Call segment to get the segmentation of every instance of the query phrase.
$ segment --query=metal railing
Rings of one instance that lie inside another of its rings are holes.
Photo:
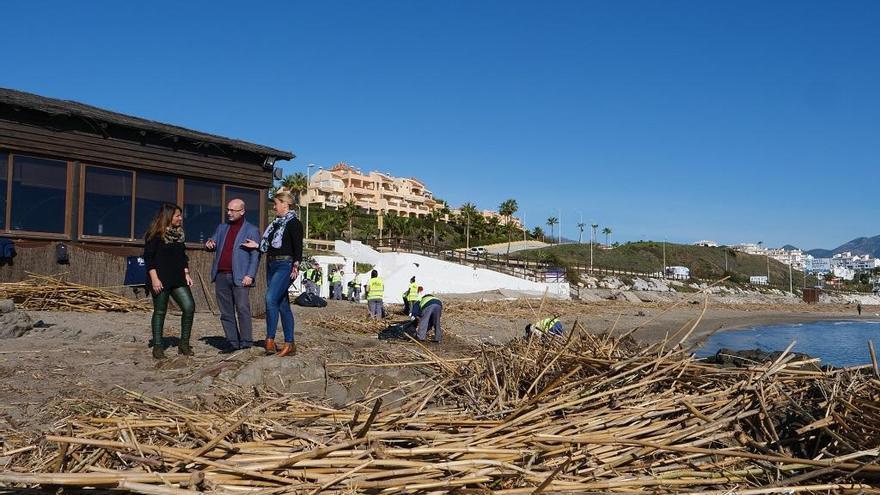
[[[479,268],[483,268],[502,273],[534,281],[547,281],[545,272],[554,268],[546,264],[517,260],[508,260],[505,255],[484,253],[478,254],[459,249],[441,249],[442,246],[436,246],[419,240],[396,237],[392,238],[371,239],[366,242],[377,251],[392,252],[408,252],[423,255],[442,260]]]
[[[464,249],[444,249],[444,245],[437,245],[419,240],[399,237],[385,238],[379,239],[371,238],[365,243],[379,251],[410,252],[469,266],[483,268],[534,281],[545,282],[567,281],[565,268],[560,273],[560,267],[544,262],[516,259],[508,259],[505,254],[471,253]],[[598,276],[620,276],[657,279],[667,281],[675,280],[686,283],[714,283],[718,280],[694,276],[684,279],[664,275],[657,272],[652,273],[620,268],[592,265],[585,263],[578,263],[566,267],[580,275]],[[740,282],[738,285],[755,289],[778,289],[788,293],[788,283],[772,283],[760,285]],[[823,291],[841,294],[871,294],[871,291],[863,292],[825,287]],[[572,295],[577,297],[580,288],[575,284],[571,284]],[[796,285],[792,288],[796,293],[803,289]]]

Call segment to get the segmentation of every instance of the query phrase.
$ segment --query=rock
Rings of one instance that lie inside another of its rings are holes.
[[[2,299],[0,302],[0,314],[5,314],[11,312],[15,310],[14,302],[10,299]]]
[[[664,299],[660,295],[655,293],[651,291],[642,291],[644,292],[639,292],[635,294],[638,299],[642,302],[664,302]]]
[[[673,290],[666,284],[662,281],[657,279],[652,278],[647,281],[651,290],[661,292],[669,292]]]
[[[7,338],[17,338],[29,332],[33,327],[33,323],[29,315],[26,313],[12,309],[13,311],[5,312],[0,317],[0,339]]]
[[[650,284],[646,281],[640,278],[634,278],[632,285],[632,290],[637,291],[645,291],[652,290]]]
[[[580,291],[578,298],[582,301],[589,302],[599,302],[603,300],[603,298],[594,292],[583,290],[585,291]]]
[[[598,283],[599,288],[614,289],[619,289],[625,284],[615,277],[606,277]]]
[[[637,295],[629,291],[619,291],[614,295],[614,299],[621,301],[625,301],[633,303],[638,303],[642,302]]]

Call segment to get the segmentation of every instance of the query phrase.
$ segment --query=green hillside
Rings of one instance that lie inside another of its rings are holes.
[[[666,266],[684,266],[689,268],[692,277],[706,279],[719,279],[729,275],[734,282],[745,283],[754,275],[767,275],[767,258],[763,256],[749,255],[726,247],[707,247],[666,243]],[[651,242],[638,242],[625,244],[608,250],[593,247],[593,267],[650,273],[659,272],[663,265],[663,243]],[[581,265],[590,265],[590,244],[565,244],[514,253],[510,257],[538,261],[547,261],[570,267]],[[770,258],[770,282],[775,285],[787,285],[789,281],[789,266]],[[803,273],[794,269],[792,275],[795,287],[803,286]],[[811,285],[816,282],[812,277],[808,277],[807,284]]]

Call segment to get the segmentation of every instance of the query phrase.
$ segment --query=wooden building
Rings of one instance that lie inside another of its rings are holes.
[[[88,273],[89,267],[77,267],[77,254],[86,259],[91,252],[119,256],[119,270],[124,270],[124,256],[141,252],[144,231],[161,203],[170,201],[183,207],[187,242],[197,265],[203,265],[211,255],[203,252],[202,244],[225,217],[225,203],[236,196],[247,203],[247,219],[261,228],[266,226],[267,198],[276,160],[290,160],[295,156],[290,152],[126,115],[70,101],[53,99],[0,87],[0,236],[14,240],[19,254],[12,264],[0,267],[0,281],[20,280],[26,268],[49,274],[67,270],[77,282],[105,286],[118,286],[122,283],[115,266],[108,269],[114,274],[104,276]],[[71,252],[70,267],[45,266],[45,253],[34,256],[39,259],[31,264],[27,255],[28,249],[54,249],[59,241],[69,245]],[[202,266],[201,273],[206,282],[208,274]]]

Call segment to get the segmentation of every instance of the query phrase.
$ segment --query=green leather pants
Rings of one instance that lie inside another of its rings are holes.
[[[194,316],[195,306],[193,297],[189,287],[185,286],[171,289],[166,289],[157,294],[153,294],[153,311],[151,325],[154,345],[162,345],[163,328],[168,306],[169,298],[173,298],[175,302],[182,311],[181,322],[181,330],[180,341],[182,346],[189,347],[189,343]]]

